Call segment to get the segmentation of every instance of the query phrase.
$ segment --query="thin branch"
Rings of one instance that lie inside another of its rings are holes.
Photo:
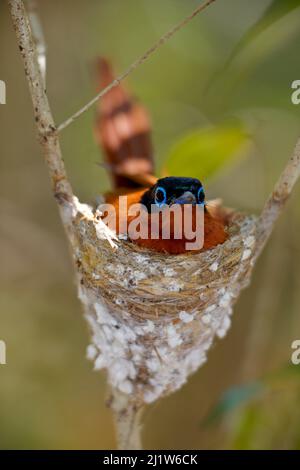
[[[67,177],[53,117],[51,111],[45,89],[43,79],[38,61],[36,48],[26,12],[22,0],[8,0],[8,4],[10,8],[13,25],[16,34],[18,45],[22,58],[32,100],[38,137],[48,168],[52,184],[52,188],[57,201],[61,203],[72,198],[73,194],[72,189]]]
[[[114,418],[118,449],[121,450],[142,450],[141,433],[141,418],[144,410],[144,406],[138,405],[131,395],[125,394],[114,388],[113,387],[110,406],[112,409]]]
[[[201,4],[190,14],[177,24],[170,30],[166,33],[152,46],[139,58],[134,62],[120,75],[107,86],[103,89],[92,99],[84,106],[78,111],[65,121],[57,127],[57,131],[59,132],[66,128],[91,107],[102,97],[113,88],[119,84],[123,80],[132,72],[139,66],[145,62],[157,49],[165,43],[177,32],[183,27],[187,24],[197,15],[211,4],[217,0],[207,0],[206,2]]]
[[[37,52],[37,57],[42,76],[45,84],[46,84],[46,45],[42,27],[38,13],[37,8],[37,4],[36,0],[26,0],[26,7],[31,28],[34,41],[36,46]]]
[[[272,193],[268,199],[259,218],[258,225],[258,233],[255,257],[255,260],[259,256],[272,232],[274,225],[291,193],[293,188],[300,176],[300,138],[297,142],[292,155],[289,160],[285,168],[281,174],[274,188]]]

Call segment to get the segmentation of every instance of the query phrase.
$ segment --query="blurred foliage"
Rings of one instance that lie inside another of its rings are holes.
[[[245,33],[237,44],[234,48],[229,58],[226,63],[227,67],[236,55],[243,53],[243,51],[251,42],[256,40],[258,36],[271,26],[276,22],[292,11],[300,6],[300,0],[273,0],[255,24]]]
[[[8,365],[0,367],[0,448],[110,448],[115,445],[110,413],[105,407],[105,374],[92,373],[92,365],[83,358],[89,335],[74,288],[68,250],[48,183],[47,173],[34,138],[35,133],[30,100],[5,1],[0,3],[1,79],[7,83],[7,104],[0,107],[0,204],[1,216],[0,239],[1,252],[0,339],[6,340]],[[215,1],[213,6],[195,19],[130,76],[126,83],[146,106],[152,117],[156,165],[169,171],[202,178],[210,197],[222,197],[226,205],[258,213],[299,135],[300,123],[299,107],[291,105],[291,82],[299,77],[300,12],[295,1],[245,0]],[[250,288],[245,291],[236,306],[232,328],[226,339],[218,342],[209,354],[207,364],[198,371],[180,391],[152,407],[147,413],[144,430],[146,448],[300,448],[299,366],[282,367],[290,358],[292,341],[300,337],[300,258],[299,237],[300,225],[299,188],[295,193],[258,265]],[[123,70],[164,32],[196,6],[196,0],[125,0],[44,0],[39,2],[48,50],[48,94],[57,122],[61,122],[94,95],[96,87],[93,72],[94,59],[99,53],[111,57],[118,72]],[[62,133],[62,147],[68,172],[75,191],[82,200],[91,201],[110,185],[104,170],[95,166],[101,157],[93,138],[94,108]],[[205,419],[215,411],[209,427]]]
[[[211,128],[204,128],[190,132],[176,142],[170,151],[166,161],[166,172],[171,175],[180,176],[188,176],[192,175],[202,180],[208,180],[217,174],[231,163],[236,162],[245,154],[246,146],[249,142],[249,136],[240,122],[235,125],[230,125],[226,124]]]
[[[243,386],[238,386],[230,389],[224,393],[219,401],[215,405],[210,413],[206,418],[203,423],[203,425],[211,425],[219,420],[223,418],[228,414],[236,410],[240,405],[244,405],[263,391],[263,387],[262,383],[258,382],[254,382]]]
[[[291,13],[300,6],[300,0],[273,0],[264,10],[254,23],[242,36],[234,46],[228,57],[218,68],[217,72],[208,83],[203,97],[206,102],[212,100],[217,97],[214,106],[218,112],[222,112],[230,107],[230,101],[233,95],[237,93],[239,87],[245,84],[258,65],[265,60],[266,61],[275,52],[282,48],[291,41],[298,31],[298,20],[297,16],[290,16],[290,21],[284,21],[286,16]]]
[[[291,413],[288,417],[288,432],[293,440],[292,445],[290,440],[287,445],[281,444],[282,447],[300,449],[299,431],[300,427],[300,412],[295,410],[294,414],[290,408],[286,410],[278,409],[278,405],[284,396],[285,400],[291,400],[291,404],[300,397],[300,368],[295,367],[293,364],[288,363],[269,374],[260,380],[231,388],[224,393],[222,395],[202,423],[202,426],[210,426],[226,422],[233,422],[232,437],[232,446],[236,449],[250,449],[272,447],[268,441],[271,437],[272,440],[278,439],[277,432],[279,435],[279,440],[282,432],[282,426],[286,417],[286,412]],[[271,436],[264,437],[264,429],[269,426],[274,430],[274,412],[278,423],[279,429]]]

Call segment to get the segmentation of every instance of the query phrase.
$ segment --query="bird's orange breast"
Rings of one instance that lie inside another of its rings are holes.
[[[172,254],[181,254],[187,252],[187,243],[191,243],[191,239],[185,237],[183,228],[181,238],[175,238],[176,227],[174,225],[175,219],[170,217],[170,237],[166,240],[162,235],[162,228],[164,223],[163,218],[160,219],[157,231],[158,235],[158,239],[148,236],[147,238],[139,237],[132,241],[142,247],[160,252]],[[130,192],[121,190],[116,193],[107,194],[106,203],[112,204],[115,209],[116,215],[116,230],[117,234],[123,233],[120,227],[125,227],[127,231],[130,223],[134,220],[136,216],[129,215],[128,212],[131,206],[140,202],[142,196],[146,189],[131,191]],[[224,222],[221,217],[216,214],[213,215],[208,208],[204,213],[203,227],[202,225],[204,239],[202,248],[192,251],[204,251],[212,248],[224,242],[227,238],[227,234]],[[119,196],[127,196],[127,213],[120,204]],[[151,215],[149,214],[145,221],[148,226],[148,235],[154,227],[151,223]],[[195,212],[192,212],[192,219],[191,223],[193,230],[195,227]],[[184,223],[184,217],[181,222]]]

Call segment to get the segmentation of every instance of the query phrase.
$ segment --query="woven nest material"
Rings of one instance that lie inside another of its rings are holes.
[[[110,383],[115,389],[133,396],[141,403],[149,403],[179,388],[191,373],[195,372],[206,360],[207,353],[215,337],[224,337],[231,323],[232,307],[241,289],[247,285],[253,264],[253,255],[256,242],[257,218],[238,214],[232,215],[228,228],[229,236],[225,243],[205,252],[174,256],[147,251],[128,241],[118,240],[96,216],[96,212],[74,199],[71,214],[73,250],[78,273],[79,296],[85,307],[85,313],[92,332],[92,341],[88,349],[88,357],[94,361],[95,369],[106,369]]]

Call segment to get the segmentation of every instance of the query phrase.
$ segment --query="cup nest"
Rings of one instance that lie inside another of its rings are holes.
[[[228,226],[228,238],[223,244],[205,252],[180,255],[169,255],[145,250],[128,241],[120,240],[106,227],[93,209],[74,198],[68,216],[72,234],[71,239],[78,275],[79,297],[83,303],[86,317],[91,329],[92,339],[87,351],[88,357],[93,360],[95,369],[106,369],[109,382],[115,389],[131,396],[140,403],[149,403],[181,387],[189,375],[197,370],[206,360],[208,351],[215,337],[224,338],[231,324],[232,307],[240,292],[248,284],[253,265],[257,233],[257,218],[236,213],[231,214]]]

